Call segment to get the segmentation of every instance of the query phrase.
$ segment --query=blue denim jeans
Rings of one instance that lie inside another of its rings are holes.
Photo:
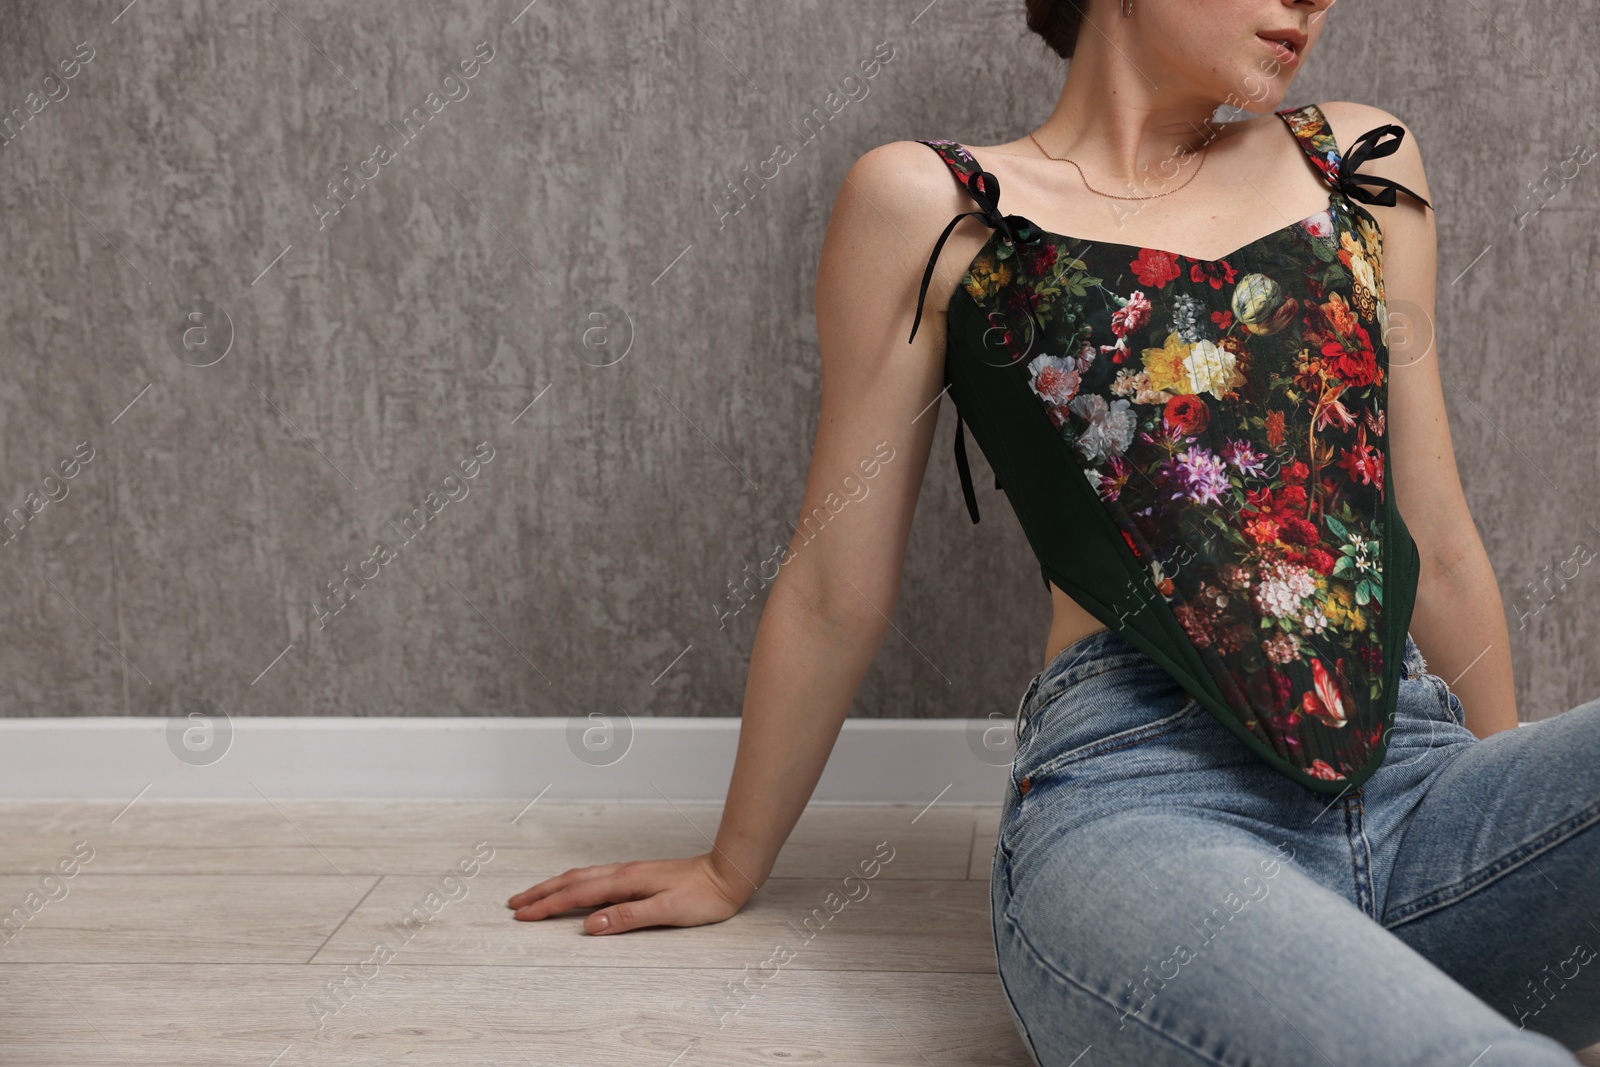
[[[1426,666],[1408,634],[1396,715],[1384,764],[1361,786],[1336,797],[1311,791],[1268,767],[1150,659],[1113,631],[1101,630],[1064,649],[1029,685],[1018,709],[1017,746],[992,865],[992,920],[1000,977],[1016,1025],[1038,1064],[1093,1066],[1215,1065],[1573,1065],[1570,1051],[1600,1041],[1600,702],[1481,740],[1465,728],[1461,703]]]

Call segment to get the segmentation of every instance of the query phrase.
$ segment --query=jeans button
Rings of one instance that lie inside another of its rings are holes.
[[[1018,783],[1017,787],[1020,794],[1026,795],[1031,788],[1031,781],[1030,777],[1024,776]]]

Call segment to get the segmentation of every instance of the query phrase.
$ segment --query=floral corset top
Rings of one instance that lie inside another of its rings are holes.
[[[960,218],[975,217],[994,229],[954,292],[948,309],[945,378],[957,408],[956,460],[972,521],[979,520],[961,435],[968,424],[1036,552],[1043,576],[1161,665],[1204,707],[1274,768],[1311,789],[1337,793],[1363,782],[1383,760],[1415,588],[1419,556],[1386,485],[1388,369],[1381,233],[1360,202],[1392,205],[1403,186],[1355,171],[1366,159],[1393,153],[1404,130],[1386,125],[1361,136],[1343,157],[1319,108],[1311,106],[1277,112],[1331,188],[1328,207],[1209,262],[1155,248],[1083,241],[1041,230],[1024,217],[999,214],[999,182],[954,141],[927,140],[982,209],[952,218],[930,257],[923,295],[940,250]]]

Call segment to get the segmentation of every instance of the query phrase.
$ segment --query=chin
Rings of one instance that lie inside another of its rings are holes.
[[[1232,77],[1213,86],[1212,94],[1222,103],[1258,114],[1273,112],[1282,106],[1296,71],[1279,66],[1276,71],[1270,59],[1265,65],[1242,57],[1233,67]]]

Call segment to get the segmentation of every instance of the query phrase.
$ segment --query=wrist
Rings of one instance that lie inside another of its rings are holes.
[[[742,906],[756,892],[766,879],[767,869],[756,866],[753,860],[732,858],[722,847],[714,846],[705,856],[708,867],[732,901]]]

